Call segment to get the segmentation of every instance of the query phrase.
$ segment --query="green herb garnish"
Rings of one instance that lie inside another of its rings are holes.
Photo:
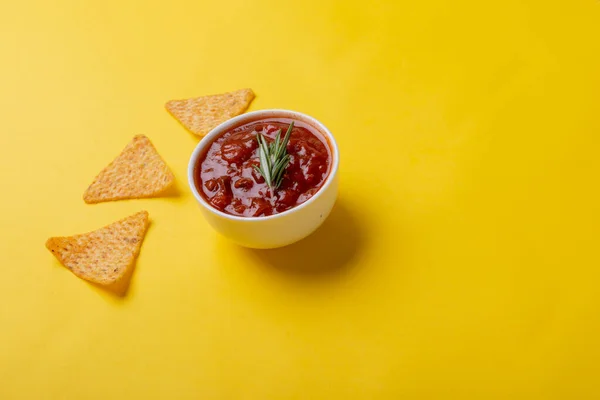
[[[269,188],[273,191],[277,189],[281,184],[291,156],[287,152],[287,146],[295,123],[291,121],[283,140],[281,140],[281,128],[276,133],[275,140],[268,144],[262,133],[257,133],[257,140],[259,144],[259,158],[260,166],[253,166],[264,179]]]

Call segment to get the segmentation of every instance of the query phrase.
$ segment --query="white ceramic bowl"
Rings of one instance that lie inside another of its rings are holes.
[[[205,218],[215,230],[231,240],[243,246],[262,249],[282,247],[301,240],[316,230],[328,216],[337,198],[339,156],[338,147],[332,134],[324,125],[315,119],[303,113],[279,109],[270,109],[250,112],[233,118],[219,125],[209,132],[200,142],[192,153],[188,167],[188,180],[190,188],[200,206]],[[287,118],[308,124],[321,134],[327,141],[332,158],[328,177],[318,192],[305,202],[287,211],[270,216],[256,217],[242,217],[230,215],[220,211],[210,205],[197,190],[194,178],[194,171],[199,159],[216,138],[233,128],[264,118]]]

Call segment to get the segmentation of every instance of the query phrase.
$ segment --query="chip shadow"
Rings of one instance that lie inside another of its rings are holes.
[[[243,251],[254,258],[258,259],[266,266],[290,275],[309,278],[340,275],[348,272],[357,263],[353,262],[359,255],[365,244],[364,231],[361,227],[358,220],[343,201],[338,201],[329,216],[320,228],[310,236],[294,244],[282,248],[265,250],[243,248]]]
[[[128,270],[124,276],[116,282],[112,284],[108,285],[103,285],[93,282],[85,281],[89,284],[104,292],[111,294],[119,298],[125,298],[129,290],[131,283],[131,279],[134,271],[136,267],[135,264],[132,268]]]
[[[180,197],[182,193],[177,180],[175,180],[175,182],[155,197],[170,198],[176,198]]]

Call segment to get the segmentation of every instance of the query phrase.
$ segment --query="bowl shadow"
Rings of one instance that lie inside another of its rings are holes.
[[[264,250],[244,248],[241,249],[246,255],[259,260],[268,267],[289,275],[306,278],[316,278],[328,276],[337,276],[347,273],[356,264],[352,261],[359,255],[365,244],[364,232],[361,228],[357,219],[343,202],[338,200],[329,216],[318,230],[306,238],[296,243],[281,248]]]

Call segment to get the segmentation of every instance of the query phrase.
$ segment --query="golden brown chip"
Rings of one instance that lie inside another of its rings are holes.
[[[205,96],[182,100],[172,100],[166,103],[165,107],[183,126],[193,133],[200,136],[204,136],[212,129],[221,123],[244,112],[249,106],[255,96],[251,89],[242,89],[233,92],[221,94]]]
[[[166,190],[174,181],[174,176],[166,164],[162,159],[148,138],[143,135],[138,135],[128,144],[119,156],[100,172],[85,192],[83,198],[86,203],[96,203],[115,200],[137,198],[144,198],[156,196]]]
[[[53,237],[47,240],[46,246],[64,266],[71,270],[75,275],[83,279],[103,285],[109,285],[116,282],[126,274],[131,269],[138,254],[148,226],[148,211],[143,211],[91,232],[67,237]]]

